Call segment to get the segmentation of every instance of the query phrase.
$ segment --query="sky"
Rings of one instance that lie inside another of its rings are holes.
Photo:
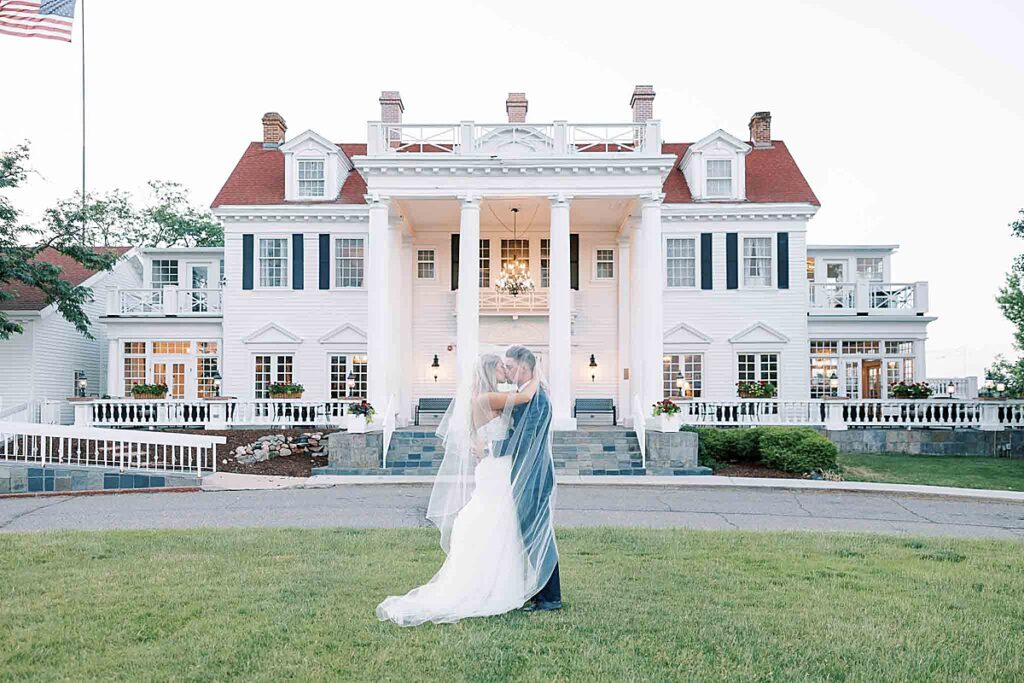
[[[1024,4],[1020,0],[807,2],[780,0],[699,2],[403,2],[378,3],[239,0],[156,2],[85,0],[89,191],[123,188],[142,194],[147,179],[177,180],[191,189],[194,201],[207,206],[250,140],[260,139],[262,113],[280,111],[292,136],[310,128],[338,142],[365,142],[367,121],[379,118],[379,91],[401,90],[407,122],[504,121],[507,92],[526,91],[531,121],[629,121],[629,97],[636,83],[655,85],[655,108],[667,141],[694,141],[720,127],[745,140],[751,112],[771,110],[773,137],[784,139],[823,205],[808,229],[811,244],[899,243],[892,271],[896,281],[929,280],[931,314],[927,369],[929,376],[979,374],[995,353],[1013,354],[1010,329],[993,300],[1014,255],[1024,244],[1011,238],[1007,225],[1024,205],[1024,48]],[[79,0],[74,44],[0,36],[0,149],[30,140],[34,174],[12,198],[30,220],[81,185],[81,26],[83,0]]]

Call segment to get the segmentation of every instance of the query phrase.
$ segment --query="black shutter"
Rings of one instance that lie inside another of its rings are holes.
[[[330,289],[330,234],[319,234],[319,260],[318,267],[319,289],[324,290]]]
[[[789,289],[789,237],[788,232],[780,232],[777,236],[778,282],[779,289]]]
[[[458,290],[459,277],[460,251],[460,234],[451,234],[451,290],[454,291]]]
[[[738,237],[737,233],[726,233],[726,261],[727,271],[726,276],[728,289],[738,289]]]
[[[292,286],[293,290],[300,290],[304,289],[304,242],[302,234],[297,233],[292,235]]]
[[[571,289],[575,290],[579,290],[579,267],[580,263],[579,256],[579,234],[570,234],[570,281]]]
[[[250,234],[243,234],[242,238],[243,243],[242,286],[243,290],[253,290],[254,235]]]
[[[709,290],[713,289],[713,242],[711,233],[701,233],[700,260],[701,258],[701,288],[705,290]]]

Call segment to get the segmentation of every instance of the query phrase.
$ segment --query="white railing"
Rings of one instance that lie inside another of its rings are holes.
[[[212,288],[202,289],[181,289],[171,285],[160,288],[138,289],[116,289],[109,292],[107,306],[107,315],[114,316],[204,316],[208,315],[219,316],[223,311],[223,294],[221,289]]]
[[[636,434],[641,454],[642,462],[642,467],[646,469],[646,416],[642,404],[638,395],[635,395],[633,401],[632,421],[634,430]]]
[[[523,293],[516,296],[491,290],[481,290],[480,295],[480,310],[490,312],[544,311],[548,311],[550,306],[550,299],[548,291],[535,291]]]
[[[193,472],[200,476],[205,471],[216,472],[216,446],[227,442],[223,436],[189,435],[142,431],[120,431],[76,426],[42,425],[27,423],[0,423],[0,460],[41,465],[97,466],[105,468],[132,469],[168,472]]]
[[[396,427],[397,415],[394,407],[395,399],[392,394],[388,400],[382,423],[382,428],[383,432],[382,437],[383,442],[382,467],[386,469],[387,465],[387,456],[391,440]]]
[[[833,282],[825,283],[813,282],[809,284],[809,307],[812,312],[819,314],[841,314],[860,313],[902,315],[913,315],[926,313],[928,309],[928,282],[900,283],[885,283],[861,281],[856,283],[850,282]]]
[[[341,425],[349,404],[356,400],[309,401],[286,399],[261,399],[245,400],[227,399],[205,400],[166,400],[99,399],[75,404],[75,425],[104,427],[204,427],[214,429],[242,426],[275,426],[280,427]]]
[[[954,389],[953,398],[962,399],[973,400],[978,398],[978,379],[975,375],[966,377],[943,377],[927,378],[925,381],[933,391],[934,395],[947,397],[950,395],[948,391],[949,385],[953,383]]]
[[[661,155],[660,122],[653,120],[642,123],[570,123],[563,121],[547,123],[513,123],[479,124],[468,120],[455,124],[394,124],[379,122],[369,122],[367,157],[407,153],[440,155],[521,156],[570,156],[581,153],[641,153],[651,155]]]
[[[710,426],[821,426],[833,430],[854,427],[921,427],[974,428],[997,431],[1007,428],[1024,427],[1024,401],[997,401],[938,399],[919,400],[909,399],[790,400],[768,399],[736,399],[723,401],[678,400],[682,424]]]

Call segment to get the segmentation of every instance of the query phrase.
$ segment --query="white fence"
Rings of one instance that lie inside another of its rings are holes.
[[[109,468],[191,473],[215,472],[217,463],[216,446],[226,442],[225,437],[198,435],[171,434],[162,432],[115,430],[76,426],[44,425],[25,423],[0,422],[0,460],[45,466],[51,465],[94,466]]]
[[[975,375],[966,377],[937,377],[927,378],[925,381],[931,388],[936,396],[950,396],[948,391],[950,383],[954,386],[953,398],[974,400],[978,398],[978,379]]]
[[[1024,401],[995,401],[946,399],[906,400],[810,400],[796,401],[772,399],[739,399],[727,401],[678,400],[683,424],[714,426],[768,426],[773,425],[822,426],[836,431],[854,427],[906,427],[976,428],[993,431],[1024,426]]]
[[[61,408],[63,401],[45,400],[30,400],[7,406],[0,399],[0,422],[20,422],[27,423],[60,424]]]
[[[120,427],[202,427],[213,429],[244,426],[275,426],[279,427],[340,425],[349,405],[357,400],[306,401],[289,399],[225,400],[166,400],[99,399],[75,404],[75,424],[85,426]]]
[[[169,285],[161,288],[137,289],[118,289],[109,291],[106,308],[108,316],[143,316],[147,317],[170,316],[221,316],[223,309],[223,291],[218,288],[196,289],[186,289]]]
[[[855,313],[866,313],[881,315],[912,315],[923,314],[928,311],[928,282],[898,283],[870,282],[865,280],[858,282],[833,282],[825,283],[813,282],[809,284],[809,307],[812,314],[820,314],[849,315]]]

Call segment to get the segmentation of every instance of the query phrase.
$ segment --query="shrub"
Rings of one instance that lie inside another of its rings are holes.
[[[758,444],[761,432],[758,428],[744,428],[726,429],[684,426],[681,431],[692,431],[698,433],[698,456],[699,464],[713,468],[720,467],[722,463],[733,462],[758,462],[760,458],[760,452]]]
[[[816,469],[831,470],[836,468],[838,450],[835,445],[823,436],[809,428],[762,428],[762,434],[759,442],[762,462],[767,466],[794,473],[807,473]]]

